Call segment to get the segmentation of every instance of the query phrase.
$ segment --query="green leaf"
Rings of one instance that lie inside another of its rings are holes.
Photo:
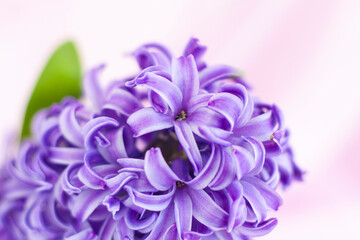
[[[81,94],[81,70],[80,61],[74,43],[69,41],[61,45],[53,54],[46,65],[38,80],[28,104],[26,111],[22,129],[21,138],[29,137],[31,133],[30,130],[31,121],[36,112],[53,104],[61,101],[64,96],[72,96],[76,98],[79,98]]]

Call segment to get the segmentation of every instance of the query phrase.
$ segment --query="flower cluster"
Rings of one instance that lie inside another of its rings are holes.
[[[33,121],[32,128],[33,137],[22,142],[15,156],[9,158],[1,171],[0,180],[2,187],[0,194],[0,239],[65,239],[70,240],[105,239],[145,239],[150,240],[205,239],[247,239],[269,233],[277,223],[276,219],[267,217],[268,210],[278,210],[282,200],[276,191],[278,186],[287,186],[295,179],[301,179],[302,171],[295,165],[288,141],[289,133],[284,127],[282,114],[277,106],[263,103],[249,95],[249,87],[235,68],[224,65],[209,66],[201,59],[207,48],[196,39],[190,39],[181,57],[175,59],[163,45],[147,44],[137,49],[133,54],[141,70],[137,76],[113,82],[105,89],[101,88],[98,80],[104,64],[88,72],[84,79],[85,101],[66,98],[60,103],[38,113]],[[84,102],[91,102],[92,106],[86,106]]]

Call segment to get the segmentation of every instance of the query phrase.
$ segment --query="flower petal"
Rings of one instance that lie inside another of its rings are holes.
[[[92,69],[85,75],[83,83],[83,87],[86,97],[91,100],[91,103],[95,104],[95,107],[99,109],[101,108],[105,101],[105,98],[102,90],[99,84],[99,79],[98,81],[99,73],[105,68],[105,64],[103,64],[99,66]]]
[[[28,196],[28,197],[24,206],[19,209],[11,209],[20,214],[21,212],[21,217],[14,217],[17,215],[13,215],[7,216],[4,220],[6,221],[5,228],[9,227],[8,226],[9,220],[17,220],[18,226],[24,227],[27,236],[35,237],[37,239],[53,239],[59,237],[58,231],[63,231],[66,227],[57,217],[55,212],[56,201],[53,197],[46,194],[32,194]],[[26,236],[19,238],[22,239]],[[6,236],[5,239],[9,239]],[[3,233],[3,228],[1,232]]]
[[[197,221],[194,217],[193,219],[192,227],[192,231],[190,231],[183,233],[183,237],[184,239],[199,240],[204,239],[208,236],[212,235],[213,233],[213,231],[206,226]]]
[[[238,181],[252,169],[254,168],[255,162],[253,161],[253,157],[251,153],[246,149],[242,147],[234,145],[232,147],[232,154],[235,160],[236,168],[236,174]]]
[[[151,185],[146,176],[144,172],[140,172],[138,173],[137,173],[139,178],[128,183],[128,184],[131,188],[136,190],[140,192],[157,192],[158,190]]]
[[[278,127],[277,125],[278,130],[283,130],[284,128],[284,117],[282,112],[275,104],[273,105],[272,106],[272,111],[273,111],[278,124]]]
[[[58,118],[56,117],[50,117],[45,120],[41,127],[40,132],[39,134],[41,139],[40,140],[43,145],[48,146],[57,146],[60,139],[63,137],[59,127],[58,124]]]
[[[86,220],[101,203],[105,197],[105,196],[109,194],[107,191],[98,191],[91,189],[85,189],[77,196],[73,198],[71,203],[72,207],[70,209],[73,216],[82,222]]]
[[[152,132],[160,130],[169,128],[173,126],[173,117],[171,116],[156,112],[151,108],[143,108],[130,115],[127,121],[131,128],[134,133],[135,138],[136,137]]]
[[[264,113],[249,120],[245,125],[235,129],[234,131],[234,135],[241,136],[247,136],[256,137],[260,139],[261,140],[265,140],[269,139],[271,135],[274,131],[277,123],[275,119],[274,112],[270,110]]]
[[[192,97],[197,95],[199,91],[199,78],[197,69],[195,61],[193,55],[188,55],[190,56],[177,58],[172,60],[172,82],[180,89],[183,96],[182,102],[186,105]]]
[[[212,110],[211,110],[207,107],[200,107],[202,108],[198,108],[190,114],[188,114],[186,121],[190,124],[196,126],[203,126],[214,127],[224,129],[224,130],[229,128],[227,121],[224,121],[224,118],[218,113]]]
[[[98,236],[94,233],[92,228],[90,227],[76,233],[64,238],[66,240],[97,240],[98,238]]]
[[[125,126],[121,126],[121,127],[108,130],[104,129],[101,133],[102,135],[108,142],[109,143],[104,146],[98,146],[98,150],[99,152],[107,162],[111,163],[115,163],[117,159],[127,157],[127,151],[131,151],[132,150],[126,148],[128,147],[133,140],[132,133],[129,127]]]
[[[85,153],[85,149],[77,148],[57,147],[49,147],[48,150],[49,162],[53,163],[54,164],[64,165],[66,166],[75,163],[79,163],[83,162],[84,157]]]
[[[210,99],[208,104],[209,108],[217,112],[226,118],[230,125],[230,132],[234,127],[235,125],[243,107],[243,103],[239,98],[232,94],[228,93],[220,93],[216,94]]]
[[[174,186],[169,192],[162,195],[150,195],[141,193],[133,189],[128,186],[123,187],[127,192],[131,200],[136,206],[152,211],[161,211],[168,207],[169,203],[170,204],[176,189]]]
[[[234,145],[232,147],[232,153],[234,157],[237,170],[236,174],[238,179],[245,175],[257,175],[262,170],[265,160],[265,150],[261,142],[253,138],[246,138],[242,138],[248,143],[249,143],[251,148],[249,149],[240,146]]]
[[[243,109],[242,107],[241,113],[238,119],[236,124],[237,126],[241,126],[248,122],[252,115],[254,110],[254,104],[252,99],[249,95],[247,89],[241,84],[236,83],[238,84],[227,84],[221,85],[219,91],[221,92],[225,92],[230,93],[238,97],[243,103]]]
[[[245,223],[240,227],[237,229],[235,230],[241,234],[251,237],[256,237],[263,236],[267,234],[273,230],[277,224],[277,219],[273,218],[271,218],[259,224],[253,223]]]
[[[244,196],[248,202],[251,207],[251,209],[254,213],[257,219],[258,224],[259,223],[265,220],[267,211],[267,204],[264,198],[261,194],[257,189],[256,187],[246,181],[241,181],[241,183],[243,187],[244,191]]]
[[[176,224],[174,224],[167,228],[167,229],[164,234],[164,236],[160,239],[163,240],[176,240],[181,239],[183,238],[179,238],[177,233],[177,231],[178,233]]]
[[[118,234],[118,237],[113,240],[133,240],[134,238],[134,231],[128,228],[125,222],[125,219],[123,218],[119,219],[121,220],[116,221],[117,230]]]
[[[71,195],[75,193],[77,194],[81,192],[81,191],[80,187],[84,185],[80,183],[78,179],[76,179],[73,181],[72,181],[77,172],[82,164],[80,163],[76,163],[71,165],[70,165],[66,168],[62,174],[59,179],[61,183],[62,189],[70,195]]]
[[[227,213],[215,203],[212,199],[205,191],[201,190],[193,190],[189,187],[189,194],[191,198],[193,205],[193,216],[201,223],[215,230],[225,229],[227,225],[228,217],[228,213]]]
[[[191,166],[188,160],[187,159],[177,158],[171,162],[170,166],[173,172],[179,177],[180,181],[184,182],[190,179],[191,178],[190,175],[189,176]]]
[[[111,193],[111,195],[114,195],[121,191],[124,186],[129,182],[134,179],[138,178],[138,176],[136,173],[126,172],[122,172],[113,177],[104,180]]]
[[[200,169],[201,171],[203,165],[201,156],[196,142],[194,136],[190,127],[186,122],[187,121],[175,121],[174,124],[175,131],[179,141],[184,150],[187,155],[188,158],[193,167],[194,173],[196,176],[198,173]]]
[[[76,110],[82,106],[78,104],[74,104],[68,106],[64,108],[59,117],[59,126],[62,133],[66,139],[67,140],[71,143],[78,147],[82,147],[84,144],[84,139],[82,133],[81,128],[77,120],[76,114]]]
[[[255,175],[259,173],[262,169],[264,164],[265,158],[265,150],[263,144],[258,140],[254,138],[248,137],[243,137],[243,139],[251,145],[253,151],[254,157],[254,167],[247,173],[250,174]]]
[[[172,113],[169,107],[169,106],[160,95],[155,92],[150,90],[149,92],[148,90],[148,99],[151,105],[155,111],[161,113],[166,114],[170,114]]]
[[[120,210],[122,210],[121,205],[120,199],[119,199],[116,197],[109,195],[107,195],[102,202],[102,204],[106,207],[109,212],[111,212],[114,220],[119,220],[120,218]]]
[[[89,149],[97,148],[97,145],[101,145],[99,146],[105,145],[100,143],[104,142],[109,140],[103,138],[105,137],[98,131],[103,128],[115,128],[119,126],[119,122],[113,118],[102,116],[103,117],[98,117],[91,120],[85,125],[83,129],[83,133],[85,137],[85,146],[88,150]]]
[[[157,240],[162,239],[162,238],[165,234],[168,228],[175,222],[174,217],[174,208],[172,204],[171,205],[162,211],[160,213],[155,226],[154,228],[146,239],[149,240]]]
[[[201,60],[202,56],[203,56],[207,49],[207,47],[201,44],[200,45],[199,39],[195,38],[191,38],[185,48],[183,55],[186,56],[192,54],[195,60],[199,71],[206,67],[206,64],[202,61]]]
[[[144,160],[140,159],[132,158],[121,158],[117,160],[117,161],[122,168],[135,168],[144,169]]]
[[[171,76],[163,66],[158,65],[156,66],[151,66],[144,69],[139,73],[136,77],[128,79],[125,82],[125,86],[131,88],[135,87],[137,85],[137,81],[139,77],[144,76],[146,73],[151,72],[155,73],[155,74],[159,75],[168,79],[171,79]],[[146,96],[142,94],[141,94],[139,95]]]
[[[240,182],[239,181],[235,181],[227,187],[226,190],[232,200],[230,207],[229,214],[229,218],[227,230],[229,232],[231,232],[233,228],[239,225],[242,225],[246,219],[247,213],[246,215],[246,211],[247,211],[245,202],[243,198],[243,188]]]
[[[214,178],[217,173],[220,164],[221,158],[221,151],[216,146],[212,145],[212,151],[210,156],[207,162],[204,167],[195,178],[185,184],[195,189],[203,189],[207,187],[208,187],[209,183],[214,180]]]
[[[147,72],[144,74],[140,74],[135,80],[137,85],[143,85],[150,89],[159,95],[171,109],[173,114],[177,114],[181,105],[183,99],[182,93],[179,88],[178,86],[177,86],[168,79],[152,72]]]
[[[270,188],[267,184],[256,177],[244,177],[242,180],[247,182],[254,186],[259,192],[266,202],[267,206],[272,209],[276,211],[281,204],[282,204],[282,200],[280,196],[274,189]]]
[[[268,157],[275,156],[279,156],[282,152],[282,147],[277,139],[273,138],[271,140],[263,141],[263,144],[266,151],[266,156]]]
[[[154,224],[158,216],[156,212],[151,212],[147,217],[143,218],[135,211],[131,210],[129,210],[125,216],[125,222],[127,226],[128,227],[133,230],[140,230],[145,229],[149,227]]]
[[[183,239],[183,236],[184,232],[187,232],[191,230],[192,224],[192,203],[191,199],[185,189],[178,189],[175,194],[174,199],[175,220],[176,222],[177,231],[180,239]]]
[[[280,180],[280,174],[279,167],[276,161],[272,158],[266,158],[265,161],[263,169],[260,174],[261,178],[265,181],[268,186],[274,189],[277,187]]]
[[[221,159],[219,168],[218,166],[217,168],[216,166],[217,172],[215,176],[211,182],[209,183],[209,187],[213,190],[215,191],[224,189],[234,180],[236,173],[236,166],[232,157],[228,151],[222,150],[222,156],[219,158]]]
[[[203,88],[207,87],[210,84],[217,81],[225,79],[232,79],[232,80],[240,83],[245,86],[249,88],[249,86],[242,78],[240,72],[236,69],[232,67],[224,65],[217,65],[209,67],[208,67],[202,70],[199,75],[200,83],[200,87]]]
[[[299,168],[295,162],[294,163],[293,154],[291,148],[287,147],[284,151],[280,156],[272,157],[275,161],[279,168],[280,176],[280,180],[282,184],[286,187],[290,184],[292,180],[296,180],[301,181],[303,180],[303,176],[305,172]]]
[[[93,152],[89,152],[85,155],[84,164],[80,169],[78,173],[78,176],[79,180],[87,186],[93,189],[104,189],[106,185],[104,181],[104,177],[109,174],[105,174],[103,177],[100,173],[96,168],[100,168],[106,172],[110,173],[116,171],[116,167],[113,165],[107,164],[99,154],[98,152],[94,151]]]
[[[113,109],[120,113],[126,115],[124,116],[128,116],[130,115],[134,112],[138,110],[142,107],[141,104],[137,98],[132,94],[130,92],[120,88],[117,88],[112,90],[106,102],[103,107],[104,108],[109,109]]]
[[[204,125],[200,125],[199,127],[198,125],[198,130],[199,136],[200,136],[210,142],[218,144],[225,146],[228,146],[232,144],[228,141],[229,138],[233,133],[229,131],[224,130],[220,128],[213,127],[209,127]]]
[[[103,222],[99,232],[99,239],[102,240],[108,239],[112,239],[114,234],[118,234],[116,232],[116,226],[115,222],[111,216],[110,216],[104,221],[103,219]]]
[[[191,231],[183,233],[184,239],[199,240],[204,239],[212,234],[213,234],[213,231],[209,230],[211,229],[206,228],[205,230],[200,232],[198,231]],[[212,240],[216,240],[218,239],[214,239]],[[207,238],[206,238],[206,239],[211,240]]]
[[[172,56],[170,52],[167,48],[160,44],[154,43],[149,43],[141,46],[136,50],[135,50],[133,54],[135,57],[141,69],[143,69],[147,68],[151,66],[161,65],[162,66],[169,67],[170,63],[171,57]]]
[[[161,191],[167,190],[179,179],[177,175],[173,172],[162,155],[160,148],[152,148],[145,153],[144,167],[145,173],[150,183],[157,189]]]
[[[212,96],[214,96],[214,94],[209,94],[205,93],[207,94],[201,94],[197,95],[190,99],[187,110],[187,113],[189,116],[198,109],[203,107],[207,107],[208,105],[208,103]]]

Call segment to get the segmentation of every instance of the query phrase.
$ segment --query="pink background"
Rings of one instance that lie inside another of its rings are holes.
[[[169,1],[119,1],[58,1],[40,0],[24,1],[14,0],[8,1],[0,0],[0,135],[2,139],[13,130],[19,131],[24,109],[34,83],[50,54],[58,44],[67,39],[75,40],[81,52],[84,70],[104,61],[108,64],[108,71],[104,73],[104,79],[127,75],[137,70],[134,61],[125,56],[138,45],[147,41],[159,41],[165,43],[179,55],[190,36],[197,36],[209,49],[206,57],[209,63],[227,63],[240,68],[254,89],[253,94],[270,103],[275,103],[282,108],[292,135],[291,140],[295,150],[297,161],[307,172],[304,184],[296,183],[293,187],[282,193],[285,202],[277,213],[271,214],[279,218],[279,225],[272,233],[261,239],[359,239],[360,189],[360,32],[360,1],[356,0],[257,0],[241,1],[237,0]],[[3,147],[1,155],[6,152]]]

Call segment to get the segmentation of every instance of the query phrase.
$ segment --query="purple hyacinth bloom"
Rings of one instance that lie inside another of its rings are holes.
[[[171,76],[168,72],[156,71],[157,67],[151,67],[146,69],[138,76],[133,80],[127,82],[127,86],[143,85],[151,89],[149,100],[152,104],[152,108],[144,108],[139,110],[130,116],[127,122],[131,127],[136,136],[140,136],[152,132],[173,127],[196,173],[202,168],[202,162],[200,158],[200,154],[194,137],[192,133],[192,129],[197,127],[203,123],[192,117],[197,114],[197,110],[207,105],[207,103],[212,96],[211,94],[203,94],[199,95],[199,79],[194,58],[190,55],[187,57],[181,57],[172,61],[171,72]],[[214,117],[205,115],[204,118],[212,118]],[[222,124],[213,120],[215,125]]]
[[[124,239],[169,240],[192,239],[249,239],[267,234],[277,225],[277,219],[268,217],[269,210],[276,211],[282,202],[277,190],[279,186],[287,187],[295,180],[301,180],[303,173],[295,163],[289,140],[289,131],[285,127],[282,113],[277,106],[260,102],[249,94],[249,85],[244,81],[235,68],[225,65],[208,65],[203,59],[207,48],[193,37],[186,46],[182,56],[174,57],[166,47],[155,43],[145,44],[134,51],[133,55],[141,69],[137,76],[113,82],[105,89],[100,87],[100,72],[106,69],[104,64],[90,70],[84,77],[84,98],[80,101],[68,98],[38,113],[33,121],[32,128],[33,137],[22,142],[14,156],[8,157],[1,171],[0,182],[3,186],[0,196],[0,239],[59,239],[76,240],[99,239],[120,240]]]

